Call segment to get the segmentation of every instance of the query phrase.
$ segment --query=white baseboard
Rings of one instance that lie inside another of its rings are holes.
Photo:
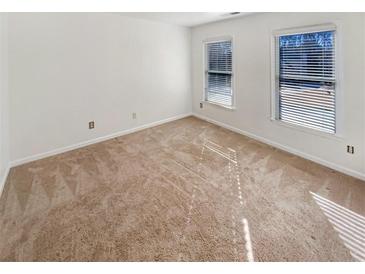
[[[10,164],[11,168],[17,166],[37,160],[52,156],[73,150],[104,141],[121,136],[133,133],[138,131],[156,126],[173,121],[187,117],[192,115],[192,113],[186,113],[188,114],[183,114],[172,117],[154,122],[118,132],[114,133],[104,136],[89,140],[72,145],[60,148],[46,152],[30,156],[12,161]]]
[[[243,130],[237,128],[215,120],[199,114],[193,113],[193,116],[206,121],[217,125],[232,131],[246,136],[274,147],[309,160],[330,168],[353,177],[360,179],[365,181],[365,175],[359,172],[339,165],[322,159],[318,157],[311,155],[290,147],[277,143],[265,138]]]
[[[365,181],[365,175],[359,172],[327,161],[317,157],[287,146],[272,141],[265,138],[226,124],[196,113],[187,113],[147,124],[130,129],[125,130],[79,143],[39,154],[12,161],[7,169],[5,176],[5,178],[1,178],[0,192],[6,180],[10,167],[14,167],[20,165],[37,160],[52,156],[69,151],[73,150],[121,136],[125,135],[156,126],[169,122],[187,117],[192,115],[198,118],[217,125],[232,131],[249,137],[272,146],[309,160],[359,179]]]
[[[5,171],[3,175],[0,179],[0,197],[1,197],[3,190],[5,186],[6,181],[10,171],[10,165],[8,165],[5,169]]]

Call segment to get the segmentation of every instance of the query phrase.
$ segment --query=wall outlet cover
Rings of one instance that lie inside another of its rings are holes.
[[[89,129],[94,129],[95,125],[95,122],[94,121],[90,121],[89,124]]]

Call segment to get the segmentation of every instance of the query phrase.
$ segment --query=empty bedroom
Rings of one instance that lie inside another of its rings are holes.
[[[0,12],[0,260],[6,262],[269,262],[365,262],[365,12],[110,12]]]

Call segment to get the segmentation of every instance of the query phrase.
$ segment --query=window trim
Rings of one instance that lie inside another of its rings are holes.
[[[323,137],[338,139],[343,139],[343,96],[341,87],[342,83],[342,76],[340,72],[342,65],[342,59],[340,55],[342,42],[341,31],[341,27],[338,23],[330,23],[289,28],[280,29],[271,31],[271,79],[270,120],[276,124],[282,126],[296,130]],[[335,31],[335,56],[336,60],[335,65],[336,88],[335,92],[335,106],[336,118],[335,123],[336,129],[335,133],[322,132],[322,131],[298,125],[292,124],[279,120],[279,98],[278,94],[279,76],[279,62],[277,62],[277,57],[279,59],[277,39],[280,36],[316,32],[320,32],[323,31]]]
[[[235,79],[235,57],[234,59],[235,53],[235,47],[233,35],[224,35],[216,37],[208,38],[202,41],[203,47],[203,90],[201,102],[205,104],[209,104],[211,105],[220,107],[224,109],[231,110],[235,110],[236,108]],[[229,41],[231,42],[232,50],[232,68],[231,77],[232,99],[232,105],[221,104],[219,103],[213,102],[206,100],[207,84],[207,79],[208,57],[207,44],[217,42],[222,42],[224,41]]]

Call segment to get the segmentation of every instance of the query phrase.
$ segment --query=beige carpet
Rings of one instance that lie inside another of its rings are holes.
[[[365,260],[365,182],[360,181],[203,121],[190,117],[160,126],[17,167],[11,170],[0,201],[0,260],[5,261],[342,261]]]

